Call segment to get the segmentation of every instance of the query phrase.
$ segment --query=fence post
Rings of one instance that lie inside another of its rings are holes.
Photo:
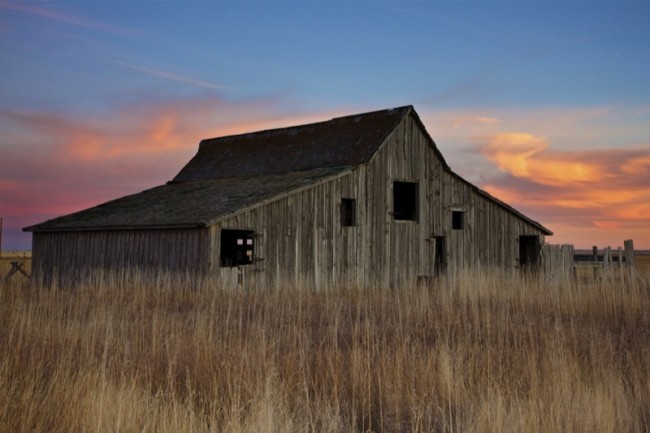
[[[634,251],[633,240],[625,240],[624,242],[625,254],[626,263],[628,270],[629,273],[631,274],[634,268]]]

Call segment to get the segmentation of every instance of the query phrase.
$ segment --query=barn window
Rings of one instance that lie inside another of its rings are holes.
[[[351,198],[341,198],[341,226],[356,226],[356,200]]]
[[[453,210],[452,213],[452,229],[457,230],[463,230],[465,224],[464,211],[460,210]]]
[[[393,184],[393,215],[395,220],[417,221],[418,217],[418,184],[415,182],[411,182],[395,181]]]
[[[221,249],[220,247],[221,256],[220,262],[222,267],[232,267],[253,264],[255,246],[253,230],[241,230],[221,229]]]

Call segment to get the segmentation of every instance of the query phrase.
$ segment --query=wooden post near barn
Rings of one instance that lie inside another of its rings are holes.
[[[622,248],[620,247],[617,248],[618,256],[618,262],[619,274],[619,278],[623,279],[623,257]]]
[[[604,248],[603,253],[603,270],[606,275],[609,271],[610,269],[611,251],[611,247],[608,246]]]
[[[628,276],[631,277],[635,274],[634,255],[634,251],[633,240],[624,240],[625,257],[627,269]]]
[[[625,240],[624,242],[625,256],[626,262],[628,267],[634,267],[634,251],[633,240]]]

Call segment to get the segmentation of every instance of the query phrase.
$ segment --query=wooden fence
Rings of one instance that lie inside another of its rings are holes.
[[[600,250],[595,245],[591,252],[576,251],[573,245],[557,245],[547,244],[543,245],[541,253],[541,267],[547,279],[560,279],[577,278],[581,279],[609,277],[617,277],[624,278],[635,275],[633,240],[626,240],[623,247],[615,250],[610,247],[606,247]]]

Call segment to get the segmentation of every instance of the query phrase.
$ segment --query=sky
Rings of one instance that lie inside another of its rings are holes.
[[[200,139],[326,120],[339,116],[412,104],[453,171],[555,232],[546,242],[586,248],[623,245],[624,239],[633,239],[636,249],[650,249],[650,11],[650,2],[615,1],[399,2],[367,1],[198,2],[150,1],[0,1],[0,216],[3,220],[2,250],[30,250],[32,236],[21,228],[167,182],[196,153]]]

